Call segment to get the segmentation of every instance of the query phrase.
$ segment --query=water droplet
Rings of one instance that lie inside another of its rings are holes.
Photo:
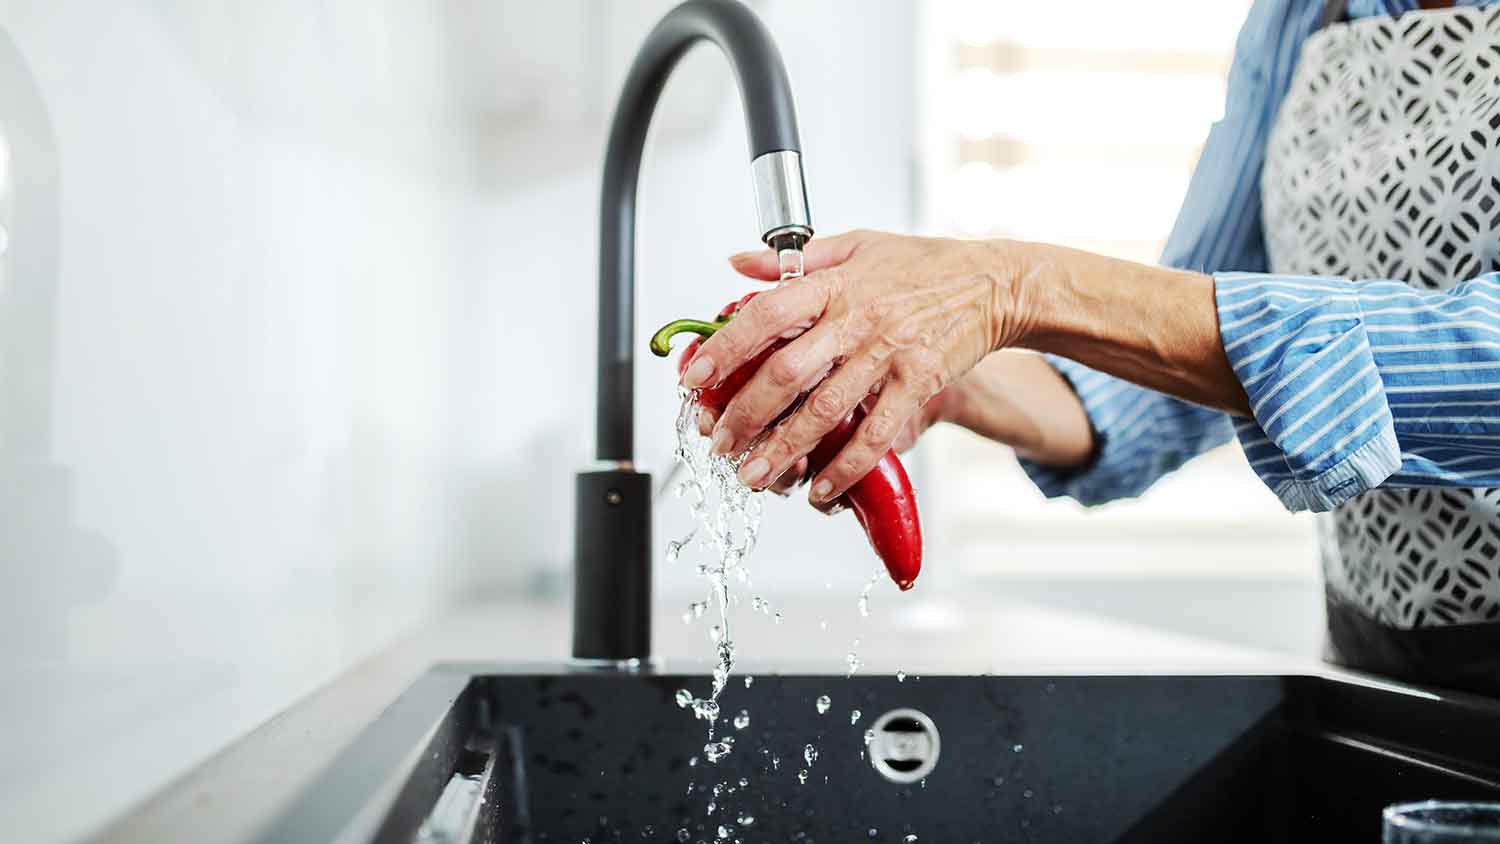
[[[737,819],[737,823],[741,826],[750,826],[755,823],[755,819],[753,815],[747,814],[741,814]]]
[[[820,630],[826,631],[828,628],[828,624],[827,620],[821,620],[819,623]]]
[[[748,688],[751,687],[754,681],[754,677],[748,675],[743,678],[744,687]]]
[[[715,801],[710,801],[706,807],[706,814],[711,815],[716,811],[717,805]]]
[[[858,600],[858,611],[861,617],[869,617],[869,602],[868,595],[862,593]]]
[[[846,660],[848,667],[848,674],[851,676],[858,671],[862,664],[857,654],[854,650],[850,650],[846,656]]]
[[[692,537],[690,533],[686,539],[669,541],[666,550],[666,561],[669,563],[675,563],[679,558],[682,549]]]
[[[878,829],[872,827],[867,830],[867,837],[872,839],[877,838],[879,834]]]
[[[685,844],[691,840],[691,834],[689,830],[685,828],[679,828],[675,836],[678,841]]]
[[[723,628],[719,625],[715,624],[710,628],[709,635],[710,640],[717,644],[723,640],[724,634]]]
[[[691,693],[685,689],[680,689],[676,692],[675,701],[680,708],[685,708],[692,704],[694,699]]]
[[[738,781],[738,785],[743,788],[743,787],[747,787],[749,783],[748,779],[742,777]]]
[[[1028,788],[1023,791],[1023,797],[1028,799],[1034,797],[1034,791]]]
[[[704,753],[708,761],[713,764],[717,764],[722,758],[730,753],[732,749],[732,743],[722,740],[717,742],[709,742],[704,747]],[[720,791],[721,787],[716,785],[715,790],[716,794]]]
[[[812,766],[816,761],[818,757],[818,752],[815,746],[811,744],[807,744],[804,749],[804,758],[808,766]]]
[[[1021,753],[1023,750],[1023,745],[1019,743],[1013,745],[1011,749],[1013,753]]]
[[[693,614],[695,618],[702,617],[708,607],[707,602],[703,601],[694,601],[689,604],[689,609]]]
[[[697,765],[699,760],[697,756],[694,756],[689,759],[688,764],[691,768]]]
[[[853,725],[857,723],[860,719],[862,714],[859,709],[853,709],[850,714],[850,724]]]
[[[807,780],[808,776],[808,772],[804,769],[798,771],[797,777],[799,784],[805,784]]]
[[[773,770],[779,770],[781,762],[778,756],[773,756],[771,762]]]
[[[1062,813],[1063,807],[1059,804],[1054,804],[1051,810],[1054,815],[1058,815]]]
[[[749,726],[750,720],[748,711],[742,709],[735,717],[732,723],[736,730],[742,730]]]
[[[773,620],[775,624],[781,624],[783,620],[782,612],[776,611],[773,615]]]
[[[815,705],[817,711],[819,715],[825,715],[831,706],[831,701],[830,696],[825,694],[821,696],[816,700]]]
[[[898,682],[904,682],[907,676],[905,670],[898,670],[895,675]]]
[[[915,834],[908,834],[903,837],[903,842],[906,842],[906,844],[911,844],[918,841],[918,836]]]
[[[876,732],[872,729],[867,729],[863,735],[864,744],[868,747],[876,739]]]
[[[642,829],[642,838],[649,838],[655,835],[655,827],[650,824],[646,824]]]

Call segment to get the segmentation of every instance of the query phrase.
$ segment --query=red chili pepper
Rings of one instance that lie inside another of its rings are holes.
[[[890,576],[903,591],[911,588],[920,572],[922,557],[922,541],[920,520],[914,492],[903,465],[894,451],[887,451],[874,468],[846,491],[838,501],[853,511],[873,549],[883,562]],[[758,293],[753,292],[723,309],[714,323],[680,319],[665,326],[651,338],[652,352],[662,357],[670,352],[670,339],[678,333],[691,332],[698,334],[684,349],[678,360],[679,375],[684,371],[704,337],[710,336]],[[699,391],[698,400],[701,405],[719,415],[738,391],[785,341],[778,341],[736,370],[720,384]],[[817,474],[849,443],[865,415],[863,409],[857,408],[820,441],[809,455],[809,474]]]

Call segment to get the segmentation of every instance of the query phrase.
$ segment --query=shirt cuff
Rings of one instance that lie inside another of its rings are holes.
[[[1064,470],[1021,458],[1020,465],[1040,491],[1049,498],[1070,497],[1087,507],[1142,495],[1154,482],[1198,454],[1231,439],[1227,417],[1215,411],[1182,402],[1084,366],[1069,359],[1048,355],[1046,359],[1072,387],[1080,400],[1094,430],[1095,452],[1088,464]]]
[[[1254,420],[1243,420],[1234,426],[1251,467],[1289,510],[1327,511],[1385,481],[1401,467],[1401,455],[1385,390],[1367,335],[1356,285],[1342,278],[1294,277],[1243,273],[1219,273],[1214,276],[1220,335],[1225,353],[1248,398]]]

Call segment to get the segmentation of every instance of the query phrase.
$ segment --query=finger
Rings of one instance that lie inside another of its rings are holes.
[[[766,460],[766,477],[774,477],[795,461],[809,454],[825,436],[846,419],[883,374],[884,361],[878,356],[861,353],[843,364],[813,389],[801,406],[784,421],[746,457],[741,469],[748,467],[758,458]],[[755,483],[742,477],[741,481],[753,487]],[[744,473],[751,474],[756,469],[750,468]]]
[[[784,286],[763,293],[751,301],[729,322],[702,343],[682,377],[682,384],[690,389],[718,384],[775,340],[811,326],[824,311],[829,297],[829,286],[820,282]]]
[[[768,489],[775,493],[784,497],[789,495],[790,491],[804,480],[808,469],[808,460],[804,458],[796,462],[791,469],[781,474]]]
[[[843,329],[836,321],[827,321],[787,344],[770,356],[755,374],[736,394],[725,408],[715,428],[715,432],[725,432],[721,453],[735,454],[747,446],[802,394],[821,381],[844,352]],[[792,463],[789,458],[776,469],[784,469]]]
[[[843,234],[809,241],[804,248],[804,272],[808,273],[843,263],[851,257],[859,244],[869,235],[866,231],[852,231]],[[730,263],[736,271],[748,277],[765,281],[777,281],[781,278],[778,256],[774,250],[765,249],[739,253],[730,257]]]
[[[923,397],[908,384],[896,380],[884,388],[875,407],[860,424],[853,438],[823,470],[814,481],[809,496],[809,501],[818,507],[836,499],[867,474],[890,448],[901,427],[920,410]]]
[[[697,424],[699,433],[704,436],[710,436],[717,418],[716,413],[710,409],[705,407],[700,407],[697,417]]]

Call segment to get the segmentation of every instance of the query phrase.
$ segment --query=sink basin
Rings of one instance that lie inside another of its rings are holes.
[[[651,841],[718,841],[719,825],[744,842],[1193,842],[1378,840],[1382,806],[1425,797],[1500,800],[1500,702],[1334,676],[911,676],[757,676],[749,687],[736,675],[723,695],[718,734],[734,736],[734,751],[713,765],[704,757],[705,724],[673,701],[679,688],[705,695],[707,677],[649,673],[591,673],[468,665],[435,667],[390,707],[264,832],[263,840],[568,842]],[[737,730],[733,719],[743,708],[750,722]],[[817,750],[812,765],[803,757],[808,744]],[[867,748],[865,730],[878,730]]]

